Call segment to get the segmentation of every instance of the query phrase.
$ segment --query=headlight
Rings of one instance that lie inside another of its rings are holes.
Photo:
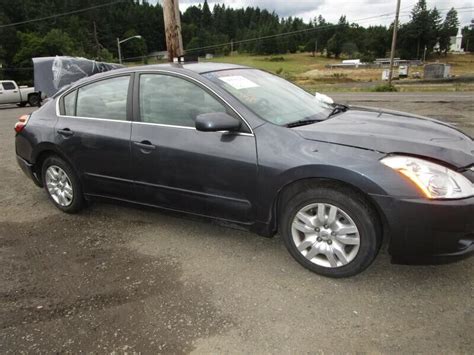
[[[406,156],[390,156],[382,159],[381,162],[385,165],[395,170],[406,177],[420,189],[423,195],[431,199],[452,199],[465,198],[474,195],[474,185],[464,176],[446,167],[422,159]]]

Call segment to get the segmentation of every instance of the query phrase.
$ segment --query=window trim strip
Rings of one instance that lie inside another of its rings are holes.
[[[66,90],[62,93],[56,98],[55,109],[57,117],[80,118],[89,119],[104,120],[118,122],[132,122],[128,116],[128,102],[130,94],[130,83],[132,83],[134,78],[133,72],[128,72],[124,73],[116,73],[90,82],[86,82],[81,84],[77,86],[72,87]],[[119,77],[126,77],[129,76],[129,85],[127,93],[127,104],[126,108],[127,110],[126,114],[127,118],[126,120],[121,120],[105,118],[95,117],[74,116],[61,114],[60,105],[64,106],[63,100],[65,96],[74,91],[76,91],[76,100],[74,112],[77,113],[77,108],[78,90],[83,87],[89,85],[102,81]]]
[[[195,129],[194,127],[190,127],[171,125],[144,122],[126,119],[127,121],[101,118],[61,115],[59,108],[59,103],[62,102],[63,97],[72,91],[77,90],[81,87],[87,85],[92,84],[99,81],[121,76],[131,76],[130,80],[137,81],[132,77],[136,74],[151,73],[149,74],[158,73],[163,73],[186,78],[198,84],[203,86],[215,95],[233,111],[237,114],[240,119],[247,125],[251,133],[239,132],[235,132],[240,135],[251,136],[255,137],[253,129],[244,117],[226,100],[218,93],[208,85],[186,74],[162,69],[142,69],[123,73],[118,73],[115,75],[111,75],[91,82],[83,83],[82,85],[68,89],[56,98],[56,115],[60,117],[79,118],[101,120],[117,122],[130,122],[144,124],[167,126],[167,127],[187,129]]]

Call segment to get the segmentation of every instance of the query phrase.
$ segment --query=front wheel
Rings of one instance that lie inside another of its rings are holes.
[[[42,168],[42,174],[44,187],[50,199],[57,208],[66,213],[75,213],[82,209],[84,205],[84,200],[80,183],[73,169],[62,159],[55,156],[51,156],[44,161]]]
[[[292,196],[283,201],[284,208],[281,213],[280,224],[280,233],[289,252],[298,262],[306,268],[321,275],[335,278],[352,276],[361,272],[371,264],[378,252],[381,239],[377,216],[371,207],[362,196],[348,188],[336,185],[314,187],[297,192]]]

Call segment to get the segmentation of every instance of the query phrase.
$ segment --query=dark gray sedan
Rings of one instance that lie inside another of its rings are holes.
[[[209,217],[239,225],[265,236],[273,236],[278,231],[292,256],[303,266],[324,276],[343,277],[357,274],[369,266],[385,240],[393,261],[407,263],[430,263],[457,260],[474,252],[474,144],[470,137],[445,123],[404,113],[336,104],[321,95],[314,96],[277,76],[251,68],[225,64],[192,63],[149,66],[115,70],[86,78],[63,90],[31,115],[22,117],[15,127],[17,159],[22,169],[38,186],[43,187],[55,206],[66,213],[78,212],[89,199],[106,198]]]

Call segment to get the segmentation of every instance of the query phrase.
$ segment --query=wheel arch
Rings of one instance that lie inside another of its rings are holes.
[[[43,186],[42,169],[43,164],[46,159],[51,156],[57,156],[62,159],[69,164],[79,178],[79,175],[76,169],[69,159],[52,143],[46,142],[37,146],[37,147],[33,153],[32,159],[33,167],[33,171],[41,187]]]
[[[371,193],[380,194],[385,194],[384,190],[374,182],[366,177],[353,171],[342,168],[336,168],[338,174],[301,175],[299,177],[284,181],[279,187],[272,202],[269,219],[269,228],[273,236],[278,230],[278,221],[281,204],[285,197],[293,191],[299,191],[304,188],[324,185],[325,186],[329,185],[349,189],[358,194],[372,207],[378,219],[382,237],[384,245],[389,239],[387,218],[380,207],[370,195]]]

